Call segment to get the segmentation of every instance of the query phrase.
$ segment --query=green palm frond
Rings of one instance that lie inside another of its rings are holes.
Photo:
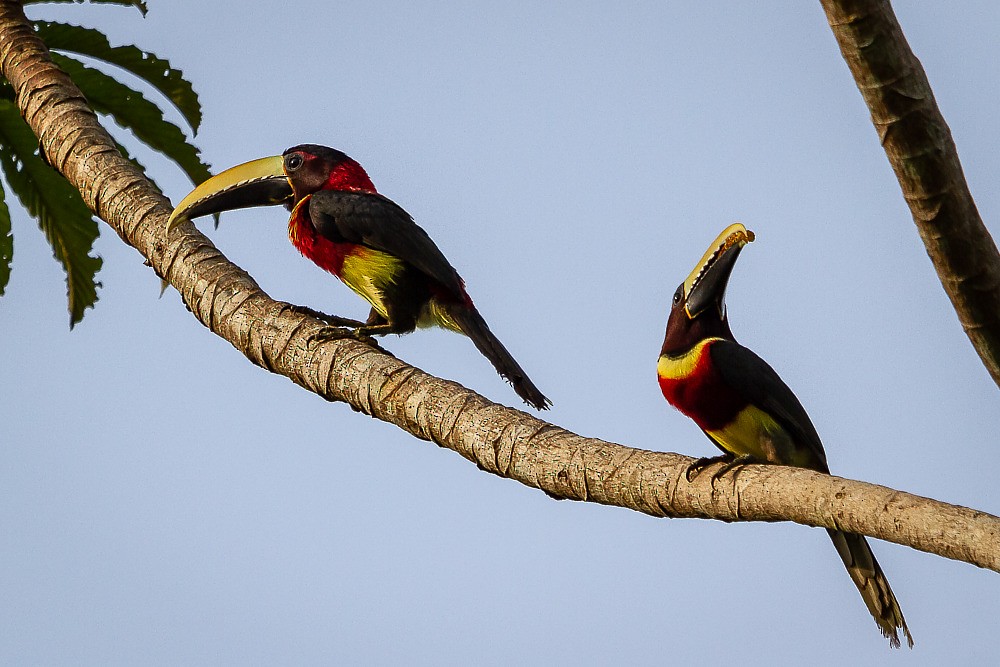
[[[66,270],[71,328],[82,319],[85,308],[93,307],[97,299],[96,289],[101,285],[94,278],[102,263],[101,259],[90,255],[98,233],[97,223],[75,189],[37,155],[37,139],[21,117],[18,108],[6,100],[0,100],[0,164],[6,181],[30,215],[36,218],[57,259]]]
[[[190,83],[183,78],[183,73],[170,67],[169,62],[131,45],[113,47],[102,32],[90,28],[47,21],[39,21],[35,23],[38,35],[49,48],[56,51],[87,56],[119,67],[147,82],[174,104],[196,133],[201,121],[201,107]]]
[[[196,149],[177,126],[165,120],[161,109],[149,101],[140,93],[119,82],[105,73],[87,66],[69,57],[53,53],[53,61],[69,75],[85,95],[93,108],[98,112],[112,117],[119,125],[133,132],[136,137],[152,148],[162,153],[178,164],[196,185],[210,176],[209,167],[202,162]]]
[[[172,103],[195,133],[201,121],[201,106],[191,84],[166,61],[133,45],[113,46],[102,32],[89,28],[50,21],[33,21],[38,35],[53,52],[53,60],[72,77],[97,113],[108,116],[142,142],[175,162],[196,185],[210,176],[209,170],[180,127],[166,120],[162,109],[136,90],[91,65],[108,64],[142,80]],[[66,271],[71,328],[82,319],[85,310],[96,304],[98,283],[95,276],[103,261],[92,253],[99,230],[97,222],[77,191],[39,156],[35,136],[19,114],[11,85],[0,76],[0,166],[7,188],[0,185],[0,297],[9,281],[13,250],[12,228],[6,193],[13,192],[29,215],[36,218],[57,259]],[[24,4],[59,3],[84,3],[134,6],[146,15],[146,2],[134,0],[24,0]],[[119,144],[122,153],[142,170],[142,166]],[[88,66],[71,56],[83,56],[90,62]]]

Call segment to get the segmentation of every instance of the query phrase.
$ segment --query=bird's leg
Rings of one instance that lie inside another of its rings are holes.
[[[399,334],[407,333],[415,329],[415,320],[400,318],[392,322],[380,314],[373,308],[366,323],[351,321],[347,329],[331,327],[326,327],[311,335],[309,341],[311,345],[328,340],[347,338],[352,338],[370,345],[391,356],[394,356],[379,345],[373,337],[394,333]]]
[[[390,324],[382,324],[373,326],[360,326],[353,328],[326,327],[311,335],[309,339],[310,345],[330,340],[348,338],[352,338],[376,348],[388,355],[394,356],[379,344],[373,336],[379,336],[394,333],[402,333]]]
[[[357,328],[349,328],[329,326],[330,327],[324,327],[310,335],[308,339],[308,345],[311,347],[324,342],[332,340],[350,338],[366,344],[389,356],[395,357],[392,353],[381,346],[378,341],[363,331],[363,327]]]
[[[282,307],[279,313],[286,311],[309,316],[324,322],[329,325],[310,335],[307,343],[311,346],[329,340],[350,337],[369,344],[385,353],[390,354],[369,336],[358,336],[357,331],[366,325],[362,321],[327,314],[309,307],[286,303]]]
[[[388,319],[373,308],[367,321],[354,329],[355,336],[382,336],[390,334],[405,334],[413,331],[416,326],[416,319],[408,313],[394,313],[390,311]]]
[[[356,328],[353,332],[357,335],[368,336],[380,336],[395,333],[405,333],[391,323],[381,323],[383,324],[365,325]]]
[[[383,335],[391,333],[405,333],[404,328],[398,325],[387,321],[376,313],[374,309],[367,323],[350,320],[345,320],[344,328],[337,326],[325,327],[309,336],[309,344],[313,345],[330,340],[347,338],[351,338],[367,344],[390,356],[394,356],[380,345],[372,336]]]
[[[355,329],[364,326],[364,323],[357,320],[330,315],[313,309],[308,307],[291,304],[284,304],[279,313],[286,311],[309,316],[324,322],[332,327],[345,327]]]
[[[374,339],[362,332],[360,327],[353,327],[347,325],[343,326],[326,326],[313,333],[309,337],[309,342],[311,345],[333,340],[350,338],[371,344],[376,344]]]

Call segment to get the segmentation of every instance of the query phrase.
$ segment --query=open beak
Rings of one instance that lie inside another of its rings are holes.
[[[689,319],[693,319],[714,304],[718,309],[719,318],[724,317],[725,309],[724,296],[733,267],[743,247],[754,240],[754,232],[747,230],[742,223],[734,223],[725,229],[715,240],[684,282],[685,310]]]
[[[273,156],[252,161],[231,168],[201,183],[176,206],[168,221],[167,234],[182,221],[235,209],[286,203],[293,198],[293,189],[284,172],[282,156]]]

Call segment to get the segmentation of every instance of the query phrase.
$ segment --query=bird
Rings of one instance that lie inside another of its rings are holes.
[[[185,220],[240,208],[283,204],[291,213],[288,223],[288,239],[301,254],[326,271],[333,274],[372,306],[367,322],[327,315],[307,307],[292,308],[318,317],[331,325],[312,336],[313,341],[350,336],[364,340],[376,335],[409,333],[418,327],[438,326],[466,335],[528,405],[540,410],[552,405],[488,327],[466,290],[465,283],[430,237],[403,208],[377,191],[364,167],[340,150],[316,144],[301,144],[287,149],[280,155],[258,159],[232,167],[201,183],[176,206],[168,220],[167,235]]]
[[[724,455],[695,461],[686,471],[689,481],[714,462],[725,464],[712,476],[712,482],[735,466],[751,463],[797,466],[829,474],[826,454],[816,429],[796,396],[766,361],[736,341],[730,327],[724,294],[736,261],[742,249],[756,237],[742,224],[736,223],[726,228],[714,241],[694,269],[674,292],[657,368],[659,386],[668,403],[695,422]],[[900,630],[911,648],[914,642],[892,589],[864,536],[832,529],[826,529],[877,626],[894,648],[900,647]]]

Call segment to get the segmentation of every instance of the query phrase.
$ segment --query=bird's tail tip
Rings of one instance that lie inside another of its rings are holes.
[[[901,648],[900,630],[906,639],[909,647],[913,647],[913,639],[907,626],[898,602],[887,579],[864,536],[828,529],[828,533],[880,631],[889,641],[892,648]]]
[[[516,383],[512,381],[511,383],[514,388],[516,393],[524,400],[524,402],[539,411],[551,409],[552,401],[543,395],[534,385],[529,382],[530,386],[530,390],[526,391]]]
[[[897,649],[901,648],[900,630],[907,641],[908,648],[912,649],[914,645],[912,636],[897,606],[895,609],[896,613],[890,618],[876,619],[876,622],[883,636],[889,640],[891,648]]]

